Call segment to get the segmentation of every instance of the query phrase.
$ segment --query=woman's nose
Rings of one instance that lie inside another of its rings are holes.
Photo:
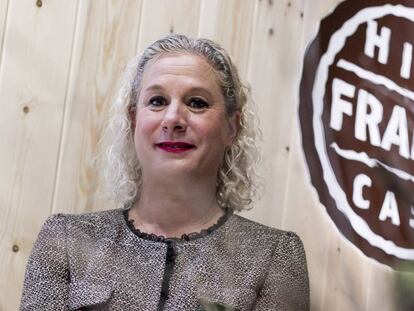
[[[164,130],[181,131],[186,130],[185,112],[182,106],[184,106],[178,102],[175,101],[170,103],[164,111],[165,111],[163,117],[162,123],[161,125]]]

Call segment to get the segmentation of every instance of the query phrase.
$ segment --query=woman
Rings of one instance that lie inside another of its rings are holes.
[[[170,35],[148,46],[140,58],[132,60],[123,86],[113,109],[113,116],[107,136],[112,136],[113,143],[107,151],[108,161],[107,177],[113,197],[125,208],[83,215],[55,215],[50,217],[42,228],[29,260],[25,280],[21,310],[285,310],[307,310],[309,306],[309,288],[305,254],[300,239],[293,233],[270,228],[245,219],[232,212],[248,208],[256,191],[254,181],[254,128],[251,122],[253,116],[247,102],[247,93],[239,79],[237,71],[226,52],[213,41],[201,39],[194,40],[181,35]]]

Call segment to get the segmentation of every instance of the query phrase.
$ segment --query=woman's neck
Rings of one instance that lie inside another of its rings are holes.
[[[181,181],[164,179],[155,181],[144,180],[139,199],[135,203],[129,214],[130,219],[133,219],[136,228],[144,232],[169,237],[180,237],[184,234],[201,231],[215,224],[225,212],[217,205],[215,184],[200,183],[193,181]]]

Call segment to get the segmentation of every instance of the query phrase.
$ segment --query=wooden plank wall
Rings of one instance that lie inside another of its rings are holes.
[[[0,0],[0,259],[0,310],[18,310],[26,261],[41,225],[52,212],[78,213],[107,209],[113,206],[98,193],[97,171],[93,161],[106,113],[117,87],[117,81],[128,59],[140,52],[152,41],[171,32],[211,38],[221,43],[233,56],[243,77],[253,87],[253,96],[257,104],[263,133],[262,153],[264,161],[261,171],[265,178],[266,187],[262,200],[246,216],[269,225],[298,232],[303,239],[307,253],[311,284],[312,310],[393,310],[393,271],[369,259],[342,237],[318,201],[306,169],[301,143],[297,112],[300,75],[305,48],[315,35],[320,21],[341,0],[130,0],[118,1]]]

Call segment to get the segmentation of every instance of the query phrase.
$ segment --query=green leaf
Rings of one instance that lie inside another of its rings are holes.
[[[237,311],[234,307],[223,303],[210,301],[204,298],[201,298],[200,301],[203,307],[203,311]]]

